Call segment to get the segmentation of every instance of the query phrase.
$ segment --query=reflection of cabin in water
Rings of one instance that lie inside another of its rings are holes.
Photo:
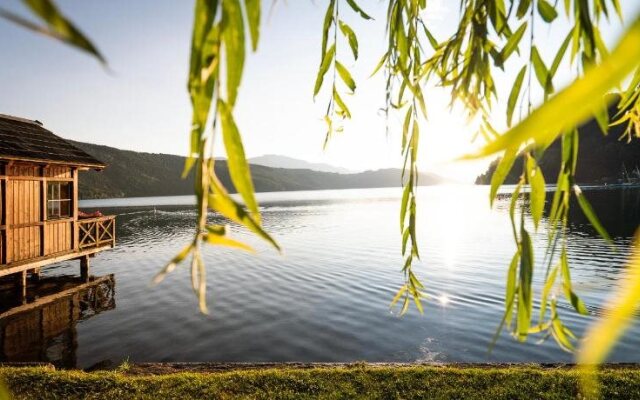
[[[0,115],[0,277],[11,274],[18,274],[20,284],[24,289],[28,271],[38,277],[40,268],[53,263],[80,258],[82,275],[88,278],[89,256],[115,245],[115,220],[113,216],[81,219],[78,215],[78,171],[91,169],[102,170],[106,165],[44,128],[40,122]]]
[[[24,304],[15,301],[12,288],[0,290],[0,362],[50,362],[57,366],[76,368],[77,333],[76,324],[102,312],[115,308],[115,281],[113,275],[93,278],[86,280],[81,278],[65,277],[45,278],[37,282],[29,283],[27,299]]]

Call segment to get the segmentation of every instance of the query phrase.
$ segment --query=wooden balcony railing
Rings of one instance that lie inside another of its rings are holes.
[[[94,218],[82,219],[78,220],[79,235],[78,244],[79,249],[85,249],[109,245],[114,248],[115,244],[115,216],[104,216]]]

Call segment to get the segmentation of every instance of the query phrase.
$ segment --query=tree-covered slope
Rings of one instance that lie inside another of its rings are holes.
[[[193,178],[181,179],[185,158],[180,156],[129,151],[106,146],[79,142],[73,143],[109,166],[101,172],[92,171],[82,172],[80,176],[79,193],[81,199],[99,198],[185,195],[193,193]],[[255,188],[257,192],[384,187],[399,187],[401,182],[401,169],[385,169],[354,174],[343,174],[314,171],[307,169],[292,169],[274,168],[257,165],[251,166]],[[216,170],[220,178],[227,187],[231,187],[226,161],[219,159],[216,163]],[[421,174],[419,184],[426,185],[441,183],[442,179],[434,174]]]
[[[585,184],[599,184],[624,182],[629,178],[636,179],[640,178],[637,174],[640,169],[640,140],[634,137],[629,143],[626,137],[621,140],[625,125],[611,127],[608,134],[605,136],[595,120],[590,120],[579,128],[579,153],[576,171],[576,183]],[[559,139],[547,149],[539,163],[547,182],[555,183],[558,174],[561,160],[561,144]],[[509,184],[516,184],[522,172],[522,162],[521,157],[516,161],[505,182]],[[477,177],[476,184],[489,184],[493,173],[499,160],[494,160],[485,173]],[[615,109],[610,112],[613,119]]]

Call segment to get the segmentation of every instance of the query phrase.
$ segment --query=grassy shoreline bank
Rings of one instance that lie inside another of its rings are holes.
[[[0,378],[11,391],[14,399],[165,399],[193,399],[208,398],[231,399],[241,398],[260,399],[296,399],[303,398],[337,399],[344,398],[379,399],[454,398],[477,399],[559,399],[578,397],[578,371],[568,366],[520,365],[445,365],[441,366],[425,365],[354,364],[350,365],[293,365],[245,367],[250,365],[208,370],[202,368],[190,370],[187,364],[156,364],[164,367],[153,370],[153,364],[133,364],[114,371],[100,371],[92,372],[57,370],[50,367],[0,367]],[[604,367],[600,373],[602,395],[604,399],[623,398],[640,398],[640,365],[613,365]],[[170,365],[180,366],[171,370]]]

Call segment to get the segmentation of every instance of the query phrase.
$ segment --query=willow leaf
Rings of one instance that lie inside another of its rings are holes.
[[[334,21],[334,15],[336,0],[331,0],[327,8],[323,24],[322,38],[321,53],[321,64],[323,64],[326,57],[327,51],[327,47],[329,35],[329,31],[331,26]]]
[[[390,304],[390,308],[393,308],[394,306],[399,300],[406,292],[408,288],[407,289],[407,285],[403,285],[398,291],[392,300]]]
[[[334,89],[333,93],[333,97],[341,111],[343,112],[345,117],[350,119],[351,118],[351,114],[349,109],[339,94],[337,90]]]
[[[153,284],[157,284],[161,282],[165,278],[167,274],[172,272],[177,266],[180,263],[191,253],[194,248],[194,244],[189,244],[182,249],[170,262],[166,264],[164,268],[155,276],[153,280]]]
[[[204,236],[204,240],[209,244],[213,245],[217,245],[235,248],[239,249],[244,250],[251,253],[255,253],[255,250],[250,246],[244,243],[237,241],[226,236],[209,233]]]
[[[507,110],[507,125],[510,127],[512,123],[512,119],[514,110],[519,96],[526,71],[526,66],[523,66],[517,76],[515,80],[511,91],[508,99]]]
[[[22,26],[35,31],[39,33],[43,33],[84,51],[96,57],[101,63],[106,64],[106,60],[93,43],[77,28],[61,13],[53,1],[49,0],[23,0],[24,4],[43,21],[47,24],[49,31],[38,29],[33,29],[37,27],[21,18],[5,12],[3,16]]]
[[[526,15],[529,8],[531,4],[531,0],[520,0],[516,14],[517,18],[522,18]]]
[[[490,202],[491,206],[492,206],[498,191],[499,187],[503,184],[513,165],[515,161],[517,153],[517,148],[512,148],[506,150],[503,155],[498,164],[491,178],[490,197]]]
[[[612,243],[612,239],[598,218],[593,209],[591,205],[582,192],[582,190],[576,185],[574,188],[574,192],[578,201],[578,203],[590,223],[596,230],[601,237],[610,243]]]
[[[329,49],[324,56],[318,72],[314,89],[314,98],[318,94],[322,86],[323,81],[324,77],[328,70],[335,55],[335,50],[336,48],[334,43]]]
[[[208,196],[208,203],[211,208],[231,220],[244,226],[269,243],[280,252],[281,248],[277,243],[261,226],[258,222],[237,203],[231,197],[217,177],[213,174],[210,178],[210,182],[213,193]]]
[[[520,255],[517,251],[512,258],[508,271],[507,278],[506,292],[505,297],[505,313],[504,318],[506,322],[507,326],[511,327],[511,319],[513,308],[517,287],[516,281],[517,269]]]
[[[560,262],[561,269],[563,280],[563,287],[567,300],[569,300],[572,305],[577,312],[583,315],[588,315],[588,311],[585,304],[575,292],[573,292],[570,274],[570,270],[568,260],[566,249],[563,249],[561,253]]]
[[[528,157],[526,167],[527,173],[527,177],[530,187],[530,204],[531,212],[535,228],[537,229],[543,214],[546,196],[545,180],[542,172],[540,168],[533,157]]]
[[[583,77],[578,79],[568,87],[550,99],[505,134],[483,147],[480,151],[464,158],[475,158],[487,156],[511,147],[520,145],[530,140],[534,140],[541,145],[551,144],[557,136],[585,121],[602,107],[603,97],[638,66],[640,58],[640,18],[637,18],[624,34],[614,51],[600,64],[588,70]]]
[[[0,381],[0,400],[11,400],[11,394],[10,392],[5,385],[4,382]]]
[[[615,344],[634,320],[634,315],[640,304],[640,231],[638,231],[632,246],[631,255],[626,268],[624,270],[624,276],[619,280],[620,284],[606,306],[607,312],[593,325],[589,328],[578,353],[577,359],[586,373],[581,375],[583,382],[583,387],[589,392],[594,389],[593,371],[597,365],[602,363]]]
[[[557,316],[552,319],[552,333],[556,341],[560,346],[564,350],[568,352],[574,352],[574,347],[569,338],[568,332],[570,332],[564,325]],[[555,302],[552,302],[552,313],[557,314]]]
[[[186,159],[182,177],[186,178],[191,169],[195,164],[195,159],[199,154],[201,138],[207,118],[209,114],[213,89],[213,79],[209,80],[208,85],[203,85],[202,79],[203,59],[203,52],[205,48],[205,44],[213,29],[213,22],[218,5],[217,1],[213,2],[206,0],[197,0],[196,2],[192,35],[188,84],[188,89],[190,96],[193,110],[191,134],[190,135],[190,147],[187,159]]]
[[[401,231],[403,231],[406,218],[406,213],[408,209],[409,201],[409,197],[412,190],[412,186],[413,184],[411,179],[405,184],[401,201],[400,224]]]
[[[358,42],[357,37],[355,33],[347,24],[342,21],[339,21],[339,25],[340,29],[343,34],[347,39],[353,54],[353,55],[356,60],[358,59]]]
[[[356,12],[363,18],[367,20],[371,20],[372,18],[359,7],[355,0],[347,0],[347,2],[352,9]]]
[[[508,40],[501,52],[500,57],[501,63],[504,63],[509,57],[518,47],[519,43],[523,36],[527,28],[527,22],[523,22],[522,24],[514,33]]]
[[[387,51],[381,58],[371,74],[370,77],[374,76],[382,67],[384,65],[388,58],[388,53]]]
[[[565,54],[572,37],[571,31],[566,37],[556,54],[553,61],[551,66],[549,69],[549,73],[552,78],[554,77],[561,62]]]
[[[253,51],[257,50],[258,43],[259,39],[260,30],[261,4],[260,0],[245,0],[245,5],[251,38],[252,47]]]
[[[543,288],[541,296],[540,309],[540,322],[545,318],[546,311],[549,295],[555,283],[556,278],[559,267],[557,264],[556,266],[552,268],[547,278]]]
[[[521,235],[522,239],[521,248],[522,246],[522,252],[520,260],[520,271],[518,297],[517,330],[517,336],[518,340],[522,341],[526,340],[530,325],[533,302],[532,280],[534,263],[532,242],[527,231],[522,229]]]
[[[537,3],[538,12],[545,22],[549,23],[554,21],[557,18],[558,14],[553,5],[552,5],[546,0],[538,0]]]
[[[338,61],[336,61],[335,66],[339,75],[343,81],[352,92],[354,92],[356,88],[356,84],[349,71]]]
[[[536,77],[542,88],[544,89],[545,95],[553,92],[553,88],[549,72],[540,55],[538,51],[536,46],[532,47],[531,57]]]
[[[223,139],[228,159],[228,168],[231,179],[235,188],[241,195],[246,205],[252,214],[255,220],[260,224],[260,216],[256,199],[254,193],[254,187],[251,176],[249,165],[246,158],[242,141],[240,134],[235,122],[230,107],[221,99],[218,103],[218,109],[221,120]]]
[[[234,107],[243,72],[245,57],[245,48],[244,21],[241,6],[239,0],[223,0],[223,12],[221,25],[222,37],[222,41],[225,47],[226,57],[226,68],[227,78],[226,82],[227,96],[227,104],[232,108]]]

